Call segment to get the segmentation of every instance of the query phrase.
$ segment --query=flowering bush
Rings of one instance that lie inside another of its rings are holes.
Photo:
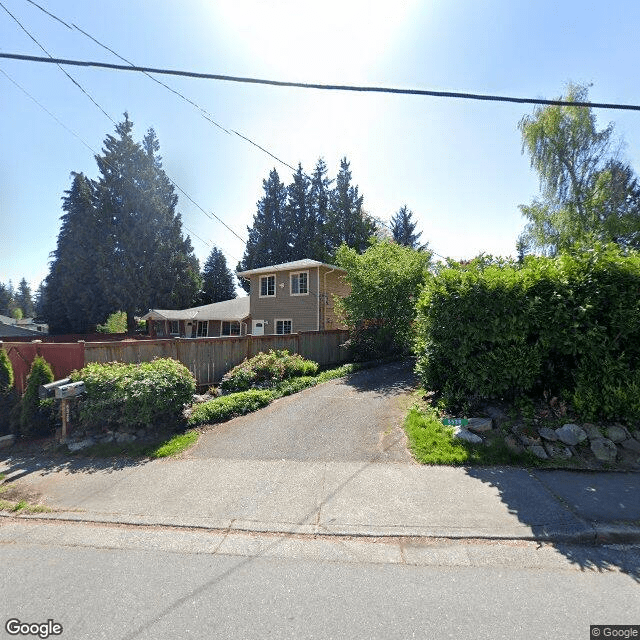
[[[84,427],[93,428],[104,426],[119,427],[141,427],[153,425],[161,421],[165,423],[175,421],[180,418],[184,405],[190,403],[196,388],[196,382],[193,376],[185,366],[172,359],[157,359],[147,363],[135,364],[113,363],[101,364],[95,363],[85,366],[82,370],[73,372],[70,377],[75,381],[83,380],[86,388],[86,398],[80,402],[80,419]]]
[[[220,385],[223,391],[228,392],[244,391],[253,387],[270,388],[285,380],[293,377],[315,375],[318,369],[317,363],[305,359],[297,354],[291,354],[286,350],[271,350],[267,353],[259,353],[254,357],[245,361],[227,373],[222,380]]]

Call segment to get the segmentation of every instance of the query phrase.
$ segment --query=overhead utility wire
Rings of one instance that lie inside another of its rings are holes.
[[[115,121],[94,99],[63,67],[59,64],[56,63],[58,67],[67,77],[73,84],[77,86],[106,117],[115,125]],[[6,7],[1,1],[0,5],[6,12],[38,47],[48,56],[50,60],[54,60],[50,53],[43,46],[21,23]]]
[[[123,71],[133,71],[212,80],[273,86],[323,90],[424,96],[526,104],[569,106],[604,109],[640,111],[640,105],[626,104],[555,100],[458,92],[367,86],[309,83],[254,78],[149,67],[120,65],[111,63],[57,58],[46,58],[20,54],[0,53],[0,58],[4,58],[24,61],[50,63],[74,66],[100,68]]]
[[[210,214],[197,203],[193,199],[193,198],[168,176],[167,176],[171,183],[195,206],[208,217],[213,220],[214,218],[222,224],[234,235],[245,244],[244,239],[217,216],[213,213]],[[90,99],[93,103],[113,124],[117,126],[116,122],[90,95],[69,73],[58,64],[58,68]],[[48,52],[20,22],[0,1],[0,6],[9,14],[25,33],[48,55],[50,59],[54,59]],[[71,28],[67,23],[45,10],[34,2],[30,2],[46,13],[69,28]],[[193,235],[201,240],[195,233]],[[218,126],[217,123],[211,121]],[[59,123],[60,121],[55,118]],[[90,37],[88,34],[84,34]],[[115,52],[111,52],[116,55]],[[169,86],[167,88],[171,90]]]
[[[69,133],[75,137],[96,156],[100,154],[76,132],[70,128],[48,109],[23,87],[3,70],[0,67],[0,73],[4,76],[30,99],[44,111]],[[208,246],[213,248],[215,245],[211,242],[203,239],[189,228],[183,223],[184,228],[192,235]],[[229,254],[227,255],[237,261],[237,258]],[[115,168],[107,162],[105,161],[106,164],[115,170]],[[198,207],[197,203],[193,203]]]

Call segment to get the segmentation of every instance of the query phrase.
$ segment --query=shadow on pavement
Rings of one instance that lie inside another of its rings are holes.
[[[519,520],[530,527],[537,539],[561,539],[582,536],[585,541],[592,539],[595,543],[596,525],[612,523],[611,512],[594,507],[594,502],[585,501],[585,496],[598,495],[598,501],[608,497],[600,506],[610,506],[612,497],[624,491],[626,498],[630,498],[632,492],[627,488],[634,487],[634,510],[628,510],[625,516],[635,515],[635,509],[640,509],[640,474],[594,474],[586,472],[545,472],[511,468],[470,468],[465,469],[468,475],[496,488],[502,501]],[[630,554],[621,561],[622,555],[613,548],[594,544],[555,543],[554,547],[572,563],[577,565],[583,570],[619,570],[640,583],[640,561],[638,554]],[[620,518],[618,524],[633,523],[633,519]],[[640,514],[636,523],[640,525]]]
[[[64,472],[73,473],[91,473],[104,472],[111,473],[126,468],[136,467],[149,461],[144,459],[135,459],[122,457],[112,458],[68,457],[63,456],[47,457],[30,454],[28,455],[13,455],[0,458],[0,470],[5,477],[5,482],[11,482],[19,480],[33,473],[38,473],[44,476],[54,473]]]
[[[373,392],[381,396],[392,396],[413,391],[418,386],[418,379],[413,371],[415,364],[414,360],[409,359],[387,364],[368,369],[363,369],[348,376],[340,383],[362,392]]]

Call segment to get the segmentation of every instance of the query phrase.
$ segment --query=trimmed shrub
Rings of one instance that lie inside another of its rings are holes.
[[[83,380],[86,388],[86,397],[80,401],[79,413],[82,425],[87,428],[113,427],[120,428],[146,427],[159,424],[176,423],[180,418],[185,405],[190,403],[196,388],[196,382],[190,371],[180,363],[171,359],[157,359],[148,363],[134,364],[114,363],[100,364],[96,363],[85,366],[82,370],[73,372],[70,377],[75,381]]]
[[[8,392],[13,388],[14,378],[13,368],[5,349],[0,347],[0,395],[9,393]]]
[[[250,390],[219,397],[196,406],[188,420],[190,426],[195,426],[203,424],[212,424],[225,421],[257,410],[268,405],[274,398],[273,392],[268,390]]]
[[[427,388],[442,392],[446,402],[453,405],[485,398],[531,396],[544,390],[573,401],[580,414],[591,419],[640,419],[638,396],[640,352],[640,254],[633,252],[625,255],[616,246],[607,246],[573,255],[567,254],[554,258],[527,257],[523,265],[512,262],[492,263],[485,260],[463,266],[453,265],[428,281],[418,303],[418,371]]]
[[[317,363],[305,359],[297,354],[291,354],[286,350],[271,350],[267,353],[259,353],[254,357],[245,361],[231,370],[223,378],[219,387],[225,392],[232,392],[245,391],[253,387],[270,388],[287,379],[295,377],[315,375],[318,369]]]
[[[48,435],[55,429],[55,403],[52,399],[40,400],[39,393],[40,386],[54,381],[54,375],[50,365],[42,356],[36,356],[33,360],[27,380],[26,389],[20,403],[19,429],[23,435],[30,436]]]

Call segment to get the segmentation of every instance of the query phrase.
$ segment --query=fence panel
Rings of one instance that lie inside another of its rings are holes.
[[[43,357],[51,366],[56,379],[66,378],[74,369],[81,369],[84,365],[84,342],[67,344],[30,342],[4,342],[0,345],[5,348],[12,364],[15,380],[15,387],[20,394],[24,393],[27,378],[34,358],[38,355]]]

